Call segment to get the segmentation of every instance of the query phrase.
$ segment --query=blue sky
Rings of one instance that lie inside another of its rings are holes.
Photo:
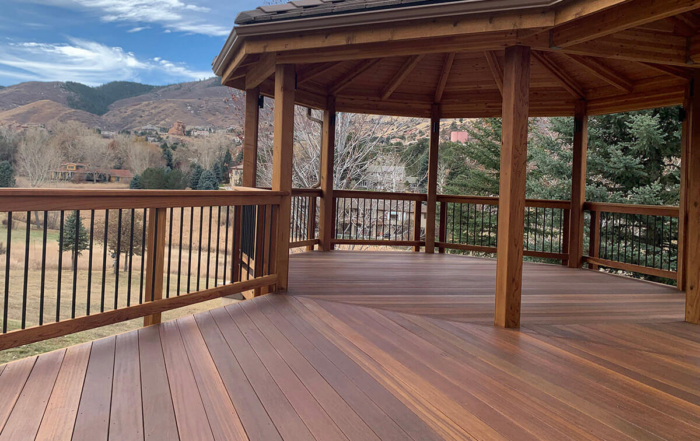
[[[75,81],[94,86],[111,81],[136,81],[151,84],[166,84],[212,77],[211,62],[221,48],[232,27],[237,13],[260,5],[265,0],[0,0],[0,85],[7,86],[26,81]]]

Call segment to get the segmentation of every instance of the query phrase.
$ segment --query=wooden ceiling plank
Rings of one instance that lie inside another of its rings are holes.
[[[336,84],[331,87],[328,94],[335,96],[351,84],[354,80],[377,64],[382,59],[376,58],[378,59],[371,59],[362,61],[357,64],[347,75],[336,82]]]
[[[687,80],[691,80],[691,74],[684,69],[676,67],[652,63],[642,62],[638,63],[642,65],[668,75]]]
[[[551,30],[550,43],[552,47],[564,48],[649,23],[699,8],[700,4],[697,0],[638,0],[624,3],[620,5],[556,27]]]
[[[668,19],[673,23],[674,31],[686,37],[690,37],[696,34],[697,30],[693,27],[686,21],[682,19],[682,15],[677,16],[673,16]]]
[[[585,94],[582,88],[567,74],[551,60],[550,55],[539,51],[533,51],[532,56],[569,92],[575,97],[579,99],[585,99]]]
[[[383,90],[381,98],[383,100],[387,100],[391,95],[401,84],[408,76],[424,57],[426,55],[417,55],[408,58],[401,67],[395,74]]]
[[[595,59],[576,55],[566,55],[570,58],[585,68],[596,77],[625,92],[630,93],[634,87],[633,83],[622,75]]]
[[[442,68],[439,80],[436,89],[434,97],[434,102],[439,104],[442,98],[445,88],[454,60],[456,54],[454,52],[446,54],[444,59]]]
[[[264,54],[256,64],[252,65],[246,74],[245,81],[245,86],[246,90],[256,88],[275,72],[276,62],[276,58],[275,54]]]
[[[321,76],[326,73],[338,66],[342,62],[328,62],[326,63],[322,63],[315,65],[308,69],[302,72],[298,73],[297,80],[297,86],[298,86],[308,81],[310,81]]]
[[[503,69],[500,64],[497,57],[496,53],[493,51],[486,51],[485,54],[487,62],[500,93],[502,96],[503,90]]]

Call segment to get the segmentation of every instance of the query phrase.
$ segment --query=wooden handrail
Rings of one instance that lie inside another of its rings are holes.
[[[437,202],[463,203],[466,204],[489,205],[499,206],[499,198],[497,197],[471,196],[459,195],[437,195]],[[570,201],[556,200],[526,199],[526,207],[548,208],[563,209],[570,209],[571,204]]]
[[[586,202],[583,209],[587,211],[629,214],[660,216],[675,217],[679,217],[679,208],[672,206],[633,205],[633,204],[610,203],[592,202]]]
[[[336,199],[341,198],[352,198],[375,199],[399,200],[412,201],[427,201],[427,195],[416,193],[399,193],[358,190],[334,190],[334,196]]]
[[[315,188],[293,188],[291,194],[293,196],[304,196],[317,197],[321,197],[323,193],[321,189]]]
[[[158,208],[251,205],[275,205],[280,203],[281,197],[286,196],[286,192],[237,187],[230,191],[158,190],[88,190],[66,189],[0,189],[0,210],[4,212],[76,210],[134,208]]]

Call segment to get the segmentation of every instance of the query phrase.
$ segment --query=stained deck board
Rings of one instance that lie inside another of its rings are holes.
[[[0,408],[0,439],[135,439],[370,440],[613,440],[695,440],[700,432],[700,327],[683,323],[683,294],[670,287],[606,274],[551,265],[525,264],[522,329],[508,330],[492,327],[494,262],[486,259],[412,253],[337,252],[303,253],[291,256],[290,292],[285,295],[270,295],[112,337],[0,366]]]

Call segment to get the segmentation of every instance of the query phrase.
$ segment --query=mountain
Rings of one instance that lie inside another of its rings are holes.
[[[91,127],[114,131],[135,129],[150,125],[169,128],[176,121],[182,121],[188,126],[201,126],[224,128],[241,125],[243,99],[241,94],[220,85],[218,77],[202,81],[180,83],[167,86],[154,86],[128,82],[115,82],[96,87],[90,87],[79,83],[47,82],[28,82],[0,89],[0,122],[24,124],[48,124],[55,121],[78,120]]]

